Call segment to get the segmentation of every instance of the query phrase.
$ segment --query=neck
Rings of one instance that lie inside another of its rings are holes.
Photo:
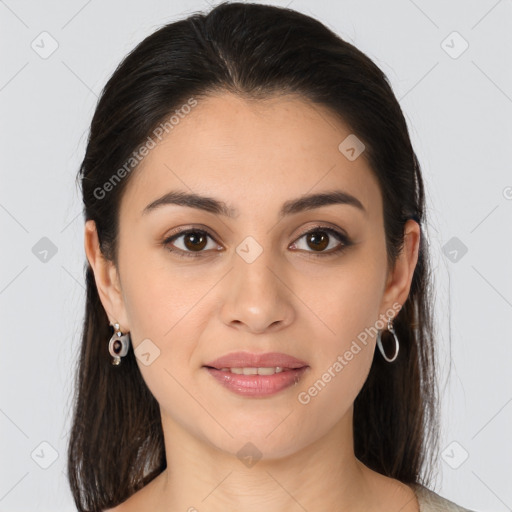
[[[210,511],[243,510],[247,512],[260,512],[263,504],[266,512],[313,510],[320,512],[378,510],[374,474],[353,455],[352,410],[325,435],[299,450],[292,453],[271,457],[257,453],[253,445],[246,445],[247,440],[237,439],[233,452],[222,451],[180,426],[168,417],[162,417],[167,458],[167,468],[153,483],[154,510]],[[239,457],[236,452],[245,445],[245,451]]]

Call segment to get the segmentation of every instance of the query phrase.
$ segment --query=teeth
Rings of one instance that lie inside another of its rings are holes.
[[[222,368],[221,371],[230,372],[235,374],[252,375],[272,375],[284,371],[283,367],[262,367],[258,368],[252,367],[246,368]]]

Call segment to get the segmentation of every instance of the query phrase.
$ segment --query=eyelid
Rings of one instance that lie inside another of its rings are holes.
[[[311,231],[318,230],[322,229],[329,230],[339,233],[339,235],[345,237],[348,241],[349,237],[345,230],[337,226],[331,225],[328,222],[324,223],[320,222],[311,226],[310,225],[299,233],[294,241],[299,238],[311,232]]]
[[[203,225],[199,224],[198,225],[182,226],[178,227],[173,230],[168,234],[164,236],[164,242],[168,241],[180,235],[185,234],[192,231],[204,232],[205,233],[218,243],[217,240],[217,235],[212,232],[209,228]]]

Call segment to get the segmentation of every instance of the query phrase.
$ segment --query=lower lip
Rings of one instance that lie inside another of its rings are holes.
[[[308,367],[306,366],[298,369],[288,370],[270,375],[241,375],[206,367],[207,371],[219,382],[229,390],[239,395],[257,398],[258,397],[265,397],[273,395],[293,385],[299,380]]]

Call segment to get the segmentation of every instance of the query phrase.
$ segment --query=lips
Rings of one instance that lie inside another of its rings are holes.
[[[273,352],[260,354],[245,352],[233,352],[205,364],[204,366],[215,369],[236,368],[282,368],[283,370],[290,369],[297,369],[308,366],[307,363],[292,356],[282,353]]]
[[[303,361],[283,353],[274,353],[256,354],[245,352],[236,352],[221,357],[208,363],[204,367],[211,376],[224,387],[234,393],[245,397],[260,398],[272,396],[298,383],[303,374],[309,369],[309,365]]]

